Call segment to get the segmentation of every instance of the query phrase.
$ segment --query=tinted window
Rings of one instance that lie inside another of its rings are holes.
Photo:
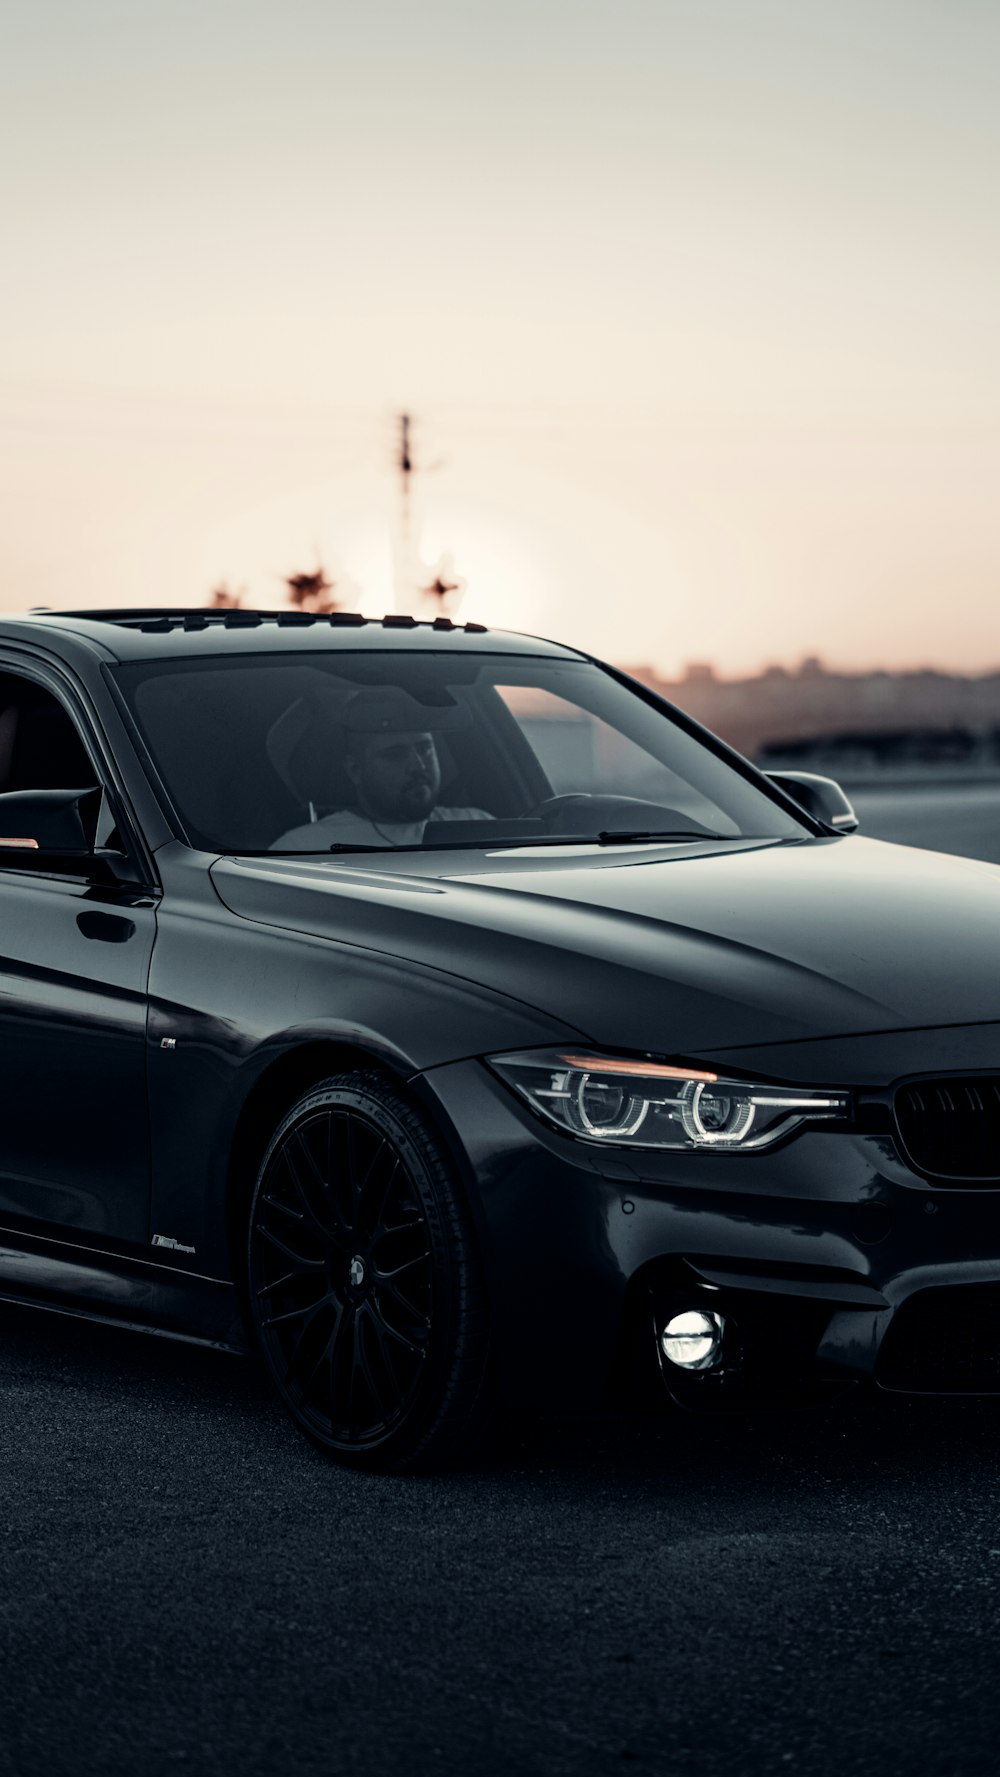
[[[10,672],[0,672],[0,793],[33,789],[83,789],[97,783],[97,774],[73,722],[55,696],[32,681]]]

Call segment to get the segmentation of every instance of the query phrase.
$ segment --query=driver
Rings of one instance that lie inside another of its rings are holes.
[[[343,714],[346,734],[345,771],[354,789],[350,805],[318,820],[291,829],[272,842],[270,850],[321,850],[336,844],[367,846],[420,846],[428,822],[489,820],[489,812],[473,807],[443,807],[436,803],[441,784],[441,770],[434,735],[428,721],[437,716],[436,727],[445,712],[429,711],[399,687],[380,690],[360,690],[352,696]]]

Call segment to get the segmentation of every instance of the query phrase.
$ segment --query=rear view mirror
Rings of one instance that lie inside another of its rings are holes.
[[[855,831],[859,824],[857,815],[849,799],[839,784],[831,778],[807,772],[784,771],[767,773],[768,778],[803,808],[812,818],[842,833]]]
[[[101,813],[103,793],[99,787],[74,790],[24,790],[0,794],[0,852],[36,852],[54,854],[65,857],[91,856],[95,849],[97,824]]]

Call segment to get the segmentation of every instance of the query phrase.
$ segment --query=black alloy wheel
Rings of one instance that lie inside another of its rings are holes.
[[[452,1167],[423,1117],[380,1074],[359,1072],[324,1081],[293,1105],[270,1142],[255,1185],[250,1214],[248,1265],[250,1303],[257,1339],[283,1402],[304,1432],[323,1449],[356,1466],[385,1470],[430,1466],[456,1453],[481,1415],[487,1343],[485,1306],[468,1217]]]

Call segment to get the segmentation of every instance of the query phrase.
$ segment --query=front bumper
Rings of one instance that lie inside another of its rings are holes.
[[[815,1386],[869,1379],[884,1387],[939,1392],[1000,1392],[1000,1189],[936,1187],[908,1169],[890,1136],[804,1130],[770,1151],[735,1155],[612,1151],[562,1136],[540,1123],[477,1061],[465,1061],[432,1070],[414,1083],[451,1142],[466,1179],[490,1290],[496,1375],[507,1398],[536,1410],[588,1411],[653,1385],[661,1395],[653,1322],[679,1306],[711,1306],[728,1314],[739,1331],[739,1357],[726,1376],[684,1377],[672,1393],[691,1405],[749,1397],[798,1398]],[[997,1334],[991,1347],[990,1324],[995,1301]]]

